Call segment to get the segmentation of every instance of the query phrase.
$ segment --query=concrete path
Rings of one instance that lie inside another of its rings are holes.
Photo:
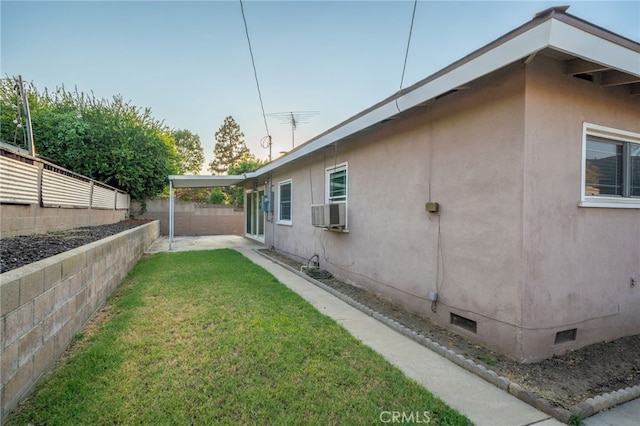
[[[640,425],[640,398],[639,398],[597,414],[584,420],[583,426],[636,426]]]
[[[171,251],[209,250],[209,249],[232,248],[264,248],[260,244],[243,237],[235,235],[216,235],[214,236],[174,237],[171,247]],[[165,236],[156,239],[147,250],[147,253],[155,253],[165,251],[169,251],[169,238]]]
[[[407,375],[420,383],[450,406],[464,414],[478,426],[519,426],[532,425],[549,426],[563,424],[530,406],[410,339],[394,331],[385,325],[316,286],[303,278],[256,253],[252,249],[242,248],[239,251],[255,263],[267,270],[288,287],[300,295],[322,313],[332,318],[358,339],[378,352]],[[422,407],[415,407],[415,411],[420,411]]]
[[[260,244],[239,236],[175,237],[172,246],[172,251],[199,250],[222,248],[234,248],[251,260],[268,271],[289,288],[299,294],[322,313],[331,317],[357,338],[378,352],[407,375],[420,383],[450,406],[464,414],[478,426],[543,426],[562,425],[559,421],[523,402],[412,340],[396,332],[380,322],[356,309],[297,275],[255,252],[254,248],[264,248]],[[593,416],[584,421],[584,426],[640,426],[640,398]],[[161,237],[154,242],[147,252],[169,251],[168,237]]]

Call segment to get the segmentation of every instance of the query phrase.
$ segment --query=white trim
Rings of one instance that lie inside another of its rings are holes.
[[[640,198],[625,197],[585,196],[586,170],[586,144],[588,135],[601,137],[609,139],[613,141],[628,142],[636,144],[640,144],[640,134],[634,132],[622,130],[595,124],[583,122],[581,166],[581,182],[580,189],[581,193],[579,207],[614,208],[640,208]]]
[[[278,196],[277,209],[277,219],[276,224],[281,225],[292,226],[293,208],[293,190],[292,179],[291,178],[278,182],[277,186],[278,190],[277,192]],[[281,186],[286,184],[290,184],[290,215],[291,219],[287,220],[283,220],[280,218],[281,208]]]
[[[453,64],[440,75],[435,74],[417,83],[396,99],[392,97],[344,122],[286,155],[247,175],[251,177],[265,174],[333,143],[392,117],[398,115],[398,108],[404,111],[428,101],[438,96],[547,48],[559,51],[635,75],[640,77],[640,53],[609,40],[557,19],[550,18],[503,42],[499,39],[489,45],[498,44],[486,51],[458,65]]]
[[[582,201],[578,203],[578,207],[593,208],[613,208],[636,209],[640,209],[640,200],[635,202],[626,198],[624,202],[611,202],[607,200],[603,200],[599,201],[589,199],[589,201]]]
[[[348,167],[348,162],[344,162],[339,164],[325,168],[325,204],[333,203],[338,204],[342,203],[344,204],[348,204],[348,180],[349,176]],[[341,201],[336,201],[332,202],[330,199],[330,174],[343,170],[344,169],[346,173],[345,200]]]
[[[246,195],[249,194],[258,193],[258,195],[261,190],[264,194],[266,190],[265,186],[261,186],[254,189],[245,189],[244,193],[245,197],[244,204],[245,202],[244,213],[245,211],[244,219],[244,223],[245,237],[263,243],[265,242],[266,230],[266,222],[267,224],[266,212],[262,211],[263,219],[263,233],[261,237],[259,234],[252,234],[248,233],[247,224],[247,204]],[[252,214],[256,214],[255,213],[252,206]],[[258,200],[258,204],[262,201]]]
[[[325,168],[325,203],[328,204],[332,202],[329,200],[330,188],[330,182],[329,177],[331,173],[345,169],[346,175],[345,200],[341,201],[336,201],[332,203],[337,204],[345,204],[345,224],[344,228],[338,231],[334,230],[328,230],[332,232],[336,232],[349,233],[348,225],[349,223],[348,216],[349,216],[348,212],[349,186],[349,179],[348,162],[342,162]]]

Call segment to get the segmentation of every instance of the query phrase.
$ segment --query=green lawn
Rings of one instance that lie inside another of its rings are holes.
[[[160,253],[141,260],[108,302],[106,312],[112,317],[78,335],[73,349],[59,368],[49,374],[28,400],[11,415],[7,424],[167,424],[363,424],[390,423],[392,411],[404,413],[431,425],[469,425],[469,420],[450,408],[356,339],[266,272],[234,250]]]

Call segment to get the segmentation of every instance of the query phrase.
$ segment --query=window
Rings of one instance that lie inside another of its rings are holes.
[[[581,206],[590,207],[617,207],[640,208],[640,134],[621,131],[600,126],[585,124],[583,148],[583,186]]]
[[[278,223],[281,224],[292,225],[292,180],[286,180],[288,181],[278,182],[278,198],[279,202],[278,215]]]
[[[347,163],[343,163],[326,169],[326,185],[327,203],[347,203]]]

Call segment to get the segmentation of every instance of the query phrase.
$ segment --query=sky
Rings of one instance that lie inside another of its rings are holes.
[[[232,115],[244,133],[247,146],[256,157],[267,160],[269,151],[260,145],[266,135],[271,134],[273,158],[303,143],[391,95],[399,90],[415,1],[242,1],[266,119],[262,113],[240,1],[0,1],[0,70],[3,77],[20,75],[40,91],[61,86],[109,99],[118,94],[137,107],[151,109],[152,116],[174,129],[187,129],[199,135],[206,158],[203,174],[213,156],[214,136],[226,117]],[[530,20],[534,14],[551,6],[570,5],[568,13],[636,41],[640,41],[640,1],[434,1],[420,0],[417,4],[402,87],[410,86]],[[291,114],[300,122],[292,133]]]

